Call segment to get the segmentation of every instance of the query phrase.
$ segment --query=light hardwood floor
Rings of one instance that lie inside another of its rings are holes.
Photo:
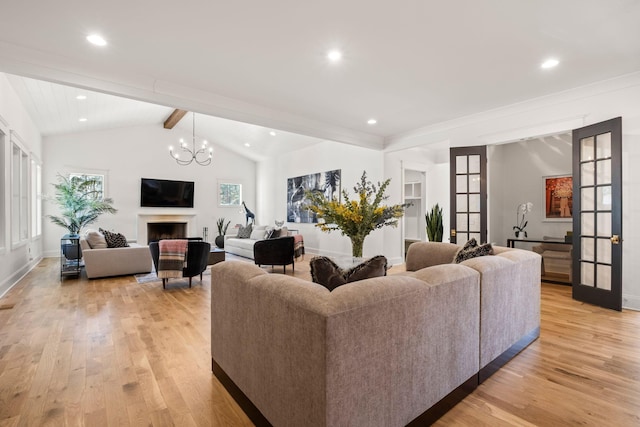
[[[132,276],[92,280],[84,278],[59,280],[57,259],[45,259],[0,301],[0,426],[78,425],[95,426],[153,425],[158,426],[243,426],[252,424],[211,373],[210,344],[210,276],[188,288],[185,281],[172,280],[165,291],[159,282],[138,284]],[[579,303],[570,299],[570,287],[542,284],[542,336],[438,421],[437,426],[564,425],[624,426],[640,425],[640,313],[630,311],[614,312]],[[289,266],[286,273],[309,279],[308,262],[299,262],[293,274]],[[404,270],[402,266],[394,266],[389,274]],[[282,268],[275,267],[274,272],[281,275]]]

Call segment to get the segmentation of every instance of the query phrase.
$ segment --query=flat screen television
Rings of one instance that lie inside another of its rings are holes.
[[[178,181],[157,179],[141,178],[141,207],[168,207],[193,208],[194,204],[194,182],[186,181]]]

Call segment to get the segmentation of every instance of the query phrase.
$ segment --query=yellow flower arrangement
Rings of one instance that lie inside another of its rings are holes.
[[[365,237],[372,231],[388,225],[396,226],[399,218],[403,216],[405,208],[411,204],[400,204],[389,206],[380,204],[389,197],[384,195],[386,189],[390,183],[390,179],[385,180],[381,185],[378,181],[377,186],[366,179],[366,170],[362,175],[360,182],[353,188],[358,198],[352,201],[345,189],[342,193],[345,202],[341,203],[334,199],[327,199],[324,193],[308,191],[306,195],[309,200],[309,209],[317,215],[318,219],[323,221],[315,225],[322,231],[329,233],[336,230],[340,231],[342,235],[348,236],[352,243],[352,256],[357,257],[362,257],[362,250]]]

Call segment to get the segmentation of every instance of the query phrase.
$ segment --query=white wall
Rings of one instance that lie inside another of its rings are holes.
[[[448,159],[448,155],[443,158],[441,148],[433,149],[427,148],[418,150],[412,149],[389,152],[384,154],[384,168],[385,178],[392,178],[389,194],[391,200],[399,200],[403,197],[402,180],[402,171],[407,169],[418,170],[426,172],[425,180],[426,184],[426,197],[424,203],[425,212],[437,203],[442,207],[444,232],[443,239],[446,243],[449,236],[449,164],[442,161]],[[403,222],[398,228],[384,227],[385,248],[388,252],[387,258],[394,263],[404,263]],[[422,217],[422,228],[426,227],[426,222]]]
[[[244,214],[237,208],[218,208],[217,183],[219,179],[241,183],[243,187],[243,197],[251,211],[256,207],[255,185],[256,181],[255,162],[215,145],[213,163],[208,166],[195,165],[180,166],[168,155],[168,145],[176,145],[177,133],[159,126],[143,126],[48,137],[43,139],[43,151],[46,161],[43,172],[43,190],[51,196],[57,174],[66,174],[70,172],[107,172],[107,196],[114,199],[114,206],[119,212],[114,215],[102,215],[91,228],[101,227],[123,233],[128,239],[137,240],[137,221],[140,214],[150,215],[159,214],[196,215],[194,226],[195,230],[190,230],[190,235],[201,236],[203,227],[208,227],[210,242],[217,236],[216,221],[220,216],[230,220],[232,225],[245,222]],[[140,208],[140,181],[142,177],[151,178],[195,181],[194,208]],[[46,256],[57,256],[59,252],[59,237],[65,233],[65,229],[54,225],[45,217],[44,224],[45,236],[44,247]],[[55,205],[51,202],[44,202],[45,215],[58,211]]]
[[[560,221],[550,221],[544,219],[543,176],[572,175],[572,144],[570,135],[566,134],[557,138],[548,137],[489,147],[488,154],[488,168],[490,172],[489,209],[491,214],[488,240],[505,247],[507,239],[515,237],[513,227],[516,223],[516,210],[521,203],[533,202],[533,210],[525,216],[528,223],[526,230],[529,237],[553,236],[561,238],[573,228],[570,220]]]
[[[359,181],[363,171],[367,172],[368,179],[375,183],[383,180],[383,154],[377,151],[330,141],[325,141],[314,146],[284,154],[259,164],[257,169],[258,179],[258,208],[255,212],[259,222],[273,225],[276,219],[286,220],[286,204],[287,178],[332,170],[341,169],[341,188],[347,190],[350,196],[353,196],[353,187]],[[298,224],[288,223],[287,227],[298,229],[304,236],[305,248],[308,252],[326,255],[351,256],[351,244],[349,239],[338,232],[323,233],[312,224]],[[364,241],[363,256],[386,255],[388,250],[383,241],[384,234],[382,230],[375,230]],[[401,203],[400,198],[387,200],[388,203]],[[401,181],[396,179],[391,185],[399,186]]]
[[[4,196],[4,208],[1,214],[4,219],[4,241],[0,245],[5,249],[0,250],[0,297],[37,263],[42,255],[42,238],[31,237],[31,227],[29,227],[30,238],[27,242],[16,247],[12,247],[10,236],[11,206],[10,166],[11,156],[11,148],[10,135],[11,131],[16,131],[24,145],[24,149],[35,159],[42,160],[41,149],[41,138],[39,132],[28,115],[8,81],[5,75],[0,73],[0,129],[5,135],[4,161],[0,166],[0,172],[4,178],[4,189],[0,192],[0,196]]]
[[[447,141],[450,147],[503,143],[524,138],[563,132],[616,117],[622,116],[623,153],[623,307],[640,309],[640,281],[635,280],[636,271],[634,263],[640,256],[640,198],[635,197],[635,190],[640,187],[640,104],[640,72],[626,76],[532,100],[417,130],[393,139],[387,142],[387,150],[399,150],[436,144]],[[512,207],[507,213],[505,207],[504,222],[511,225]],[[510,180],[503,185],[515,187]],[[489,191],[495,191],[495,181]]]

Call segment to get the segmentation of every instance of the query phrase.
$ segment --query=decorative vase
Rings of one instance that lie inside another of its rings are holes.
[[[515,235],[517,239],[525,239],[527,236],[525,231],[515,231]]]
[[[350,236],[351,241],[352,245],[352,256],[357,258],[361,258],[362,256],[363,249],[364,237],[354,236]]]
[[[216,246],[219,248],[223,249],[224,247],[224,236],[222,235],[218,235],[215,239],[214,241]]]

